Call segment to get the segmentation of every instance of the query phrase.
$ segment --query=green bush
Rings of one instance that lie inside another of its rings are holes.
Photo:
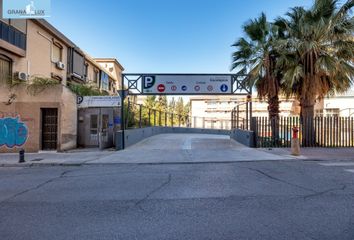
[[[104,96],[108,95],[108,92],[104,91],[100,91],[96,86],[85,84],[69,84],[68,87],[71,91],[77,95],[82,96]]]

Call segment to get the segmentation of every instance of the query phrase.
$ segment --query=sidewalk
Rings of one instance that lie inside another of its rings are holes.
[[[301,159],[315,160],[332,161],[348,161],[353,160],[354,162],[354,148],[301,148],[300,151],[301,156],[298,157]],[[275,154],[281,156],[288,156],[292,153],[290,148],[270,148],[272,149],[264,148],[260,148],[259,150],[269,153]]]
[[[123,151],[118,151],[108,150],[100,151],[97,149],[81,149],[63,153],[50,152],[30,153],[25,153],[25,163],[18,163],[19,158],[18,154],[0,154],[0,167],[20,167],[43,166],[72,166],[91,165],[114,164],[141,164],[145,163],[149,164],[178,163],[208,163],[214,162],[227,163],[247,161],[280,161],[313,160],[317,161],[321,160],[326,161],[354,161],[354,148],[301,148],[301,156],[291,156],[291,149],[287,148],[281,148],[265,149],[267,148],[253,149],[244,147],[237,149],[225,149],[221,151],[205,150],[194,151],[188,150],[171,150],[167,151],[142,149],[137,149],[129,148]]]
[[[15,167],[19,166],[24,167],[35,166],[39,166],[72,165],[72,166],[85,164],[85,163],[90,161],[97,160],[103,157],[107,157],[114,153],[114,151],[110,150],[99,151],[98,149],[78,149],[73,151],[63,152],[50,152],[28,153],[25,154],[25,163],[18,163],[19,158],[19,154],[0,154],[0,167]]]

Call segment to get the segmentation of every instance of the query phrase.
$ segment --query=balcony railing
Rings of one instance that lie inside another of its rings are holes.
[[[26,34],[23,33],[12,26],[0,21],[0,39],[1,39],[15,46],[24,50],[26,50]]]

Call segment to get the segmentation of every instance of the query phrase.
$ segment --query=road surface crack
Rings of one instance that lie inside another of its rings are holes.
[[[170,183],[172,178],[171,174],[169,174],[168,177],[168,179],[160,185],[148,193],[146,196],[135,203],[135,206],[137,206],[142,210],[143,210],[140,206],[141,204],[149,198],[150,198],[150,196],[157,192],[166,186]]]
[[[329,193],[334,191],[338,191],[338,190],[342,191],[346,189],[346,185],[342,185],[341,187],[333,188],[325,190],[326,191],[317,192],[313,194],[311,194],[304,196],[304,199],[306,199],[314,197],[320,196],[324,194]]]
[[[67,170],[65,171],[64,171],[58,176],[50,179],[42,183],[41,183],[34,187],[29,188],[13,195],[10,197],[0,202],[0,205],[8,201],[15,199],[17,197],[32,191],[37,190],[42,187],[54,181],[66,177],[64,176],[73,170]]]
[[[279,182],[284,183],[291,186],[299,188],[303,190],[309,191],[315,194],[319,193],[318,192],[312,189],[304,187],[300,185],[292,183],[282,179],[280,179],[264,172],[258,169],[250,168],[248,168],[249,170],[254,171],[262,175],[267,177],[268,178]]]

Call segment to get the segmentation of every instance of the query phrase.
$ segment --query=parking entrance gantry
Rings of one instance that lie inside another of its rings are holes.
[[[130,73],[128,74],[122,74],[121,78],[122,90],[120,95],[122,99],[121,112],[122,146],[123,150],[125,146],[124,141],[125,120],[124,111],[124,100],[129,95],[210,95],[252,95],[252,89],[245,84],[245,80],[247,79],[247,75],[227,74],[162,74],[140,73]],[[249,100],[246,114],[248,119],[252,119],[252,101]]]

